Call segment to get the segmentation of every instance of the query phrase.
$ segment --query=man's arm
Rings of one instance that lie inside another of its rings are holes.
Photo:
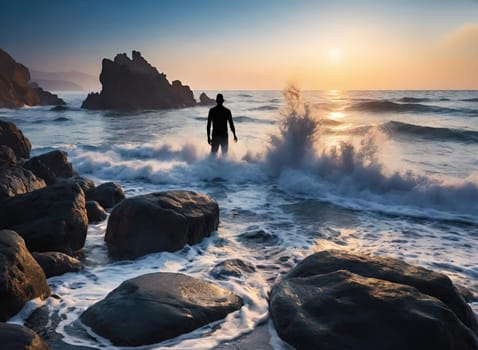
[[[211,111],[210,109],[208,114],[207,129],[207,136],[208,144],[212,144],[212,141],[210,137],[210,131],[212,119]]]
[[[237,136],[236,135],[235,127],[232,118],[232,114],[229,109],[228,117],[229,125],[234,137],[234,141],[237,142],[238,140]]]

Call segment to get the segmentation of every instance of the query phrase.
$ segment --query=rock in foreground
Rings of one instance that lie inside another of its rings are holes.
[[[86,191],[85,192],[87,201],[95,201],[99,203],[103,208],[111,208],[120,202],[125,198],[125,194],[123,188],[117,183],[111,182],[107,182]]]
[[[280,337],[298,349],[374,349],[408,349],[412,350],[433,349],[453,350],[464,349],[478,349],[478,343],[475,331],[476,322],[470,309],[445,275],[410,265],[394,259],[359,256],[338,251],[325,251],[310,256],[300,263],[280,282],[272,288],[269,306],[270,313],[276,329]]]
[[[47,284],[46,277],[41,268],[27,250],[23,239],[15,232],[10,230],[0,230],[0,321],[5,321],[19,311],[27,301],[38,297],[45,298],[50,295],[50,290]]]
[[[112,341],[113,344],[121,346],[138,346],[156,343],[191,331],[209,323],[223,318],[229,313],[239,309],[242,305],[242,301],[239,297],[228,290],[208,282],[200,280],[181,274],[159,272],[140,276],[124,282],[104,299],[86,310],[80,317],[82,322],[89,326],[98,334]]]
[[[2,121],[0,119],[0,145],[5,145],[11,148],[14,152],[17,158],[29,158],[31,149],[31,143],[16,126],[14,123]]]
[[[171,84],[167,79],[165,74],[159,73],[157,69],[149,64],[141,55],[138,51],[132,51],[132,59],[130,60],[125,53],[116,55],[113,61],[103,58],[100,79],[102,86],[102,91],[99,93],[90,93],[82,104],[82,108],[91,109],[108,109],[121,110],[162,109],[192,106],[196,104],[193,94],[189,86],[183,86],[180,81],[175,81]]]
[[[0,108],[13,108],[22,107],[25,105],[35,106],[36,105],[62,105],[66,103],[56,95],[50,93],[38,87],[33,87],[28,85],[30,78],[30,73],[27,67],[18,63],[7,53],[0,48]]]
[[[72,165],[68,160],[66,151],[55,150],[32,158],[24,164],[24,167],[32,171],[37,176],[45,180],[46,184],[50,185],[56,183],[58,177],[67,178],[74,177],[75,173],[73,170]]]
[[[85,205],[84,194],[79,185],[71,183],[53,185],[34,191],[0,201],[0,228],[8,228],[14,230],[23,237],[27,246],[30,251],[57,251],[69,254],[82,248],[86,237],[88,221]]]
[[[46,343],[34,332],[26,327],[14,324],[0,323],[0,340],[1,348],[7,350],[48,350],[50,349]]]
[[[135,258],[149,253],[163,251],[175,251],[181,249],[186,244],[196,244],[213,231],[217,229],[219,221],[219,208],[217,202],[204,194],[188,191],[168,191],[154,193],[125,199],[113,209],[108,222],[105,239],[112,255],[121,258]]]
[[[46,185],[43,179],[37,177],[30,171],[21,167],[0,167],[0,199],[13,197],[17,195],[26,193],[43,188],[46,186]]]
[[[81,262],[77,259],[65,254],[58,252],[46,252],[40,253],[35,251],[32,255],[44,272],[47,278],[55,276],[64,274],[70,272],[77,272],[81,270]]]

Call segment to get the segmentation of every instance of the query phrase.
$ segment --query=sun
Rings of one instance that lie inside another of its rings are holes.
[[[332,47],[334,48],[330,48],[328,52],[328,58],[330,62],[336,64],[340,62],[342,58],[342,53],[340,49],[336,47]]]

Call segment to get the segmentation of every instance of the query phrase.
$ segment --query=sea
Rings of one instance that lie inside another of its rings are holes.
[[[104,238],[107,222],[90,225],[84,249],[84,270],[50,278],[48,282],[56,298],[32,302],[9,321],[22,323],[37,306],[46,305],[54,322],[50,326],[69,344],[101,349],[117,348],[81,324],[78,319],[81,313],[126,280],[142,274],[161,271],[178,272],[216,283],[231,290],[244,299],[244,306],[224,319],[182,336],[140,349],[208,349],[251,332],[260,324],[269,328],[271,348],[287,349],[277,336],[268,315],[268,294],[273,284],[305,257],[323,249],[340,249],[352,252],[392,257],[446,274],[457,284],[478,296],[478,91],[303,91],[290,85],[283,91],[223,91],[226,107],[231,109],[238,137],[236,144],[230,135],[229,154],[211,157],[206,134],[208,107],[124,113],[109,111],[89,111],[80,108],[86,92],[58,92],[67,103],[67,110],[54,111],[49,107],[27,107],[14,110],[0,110],[0,119],[14,122],[32,142],[32,156],[59,149],[67,151],[74,168],[81,176],[94,179],[96,183],[115,181],[123,186],[128,197],[159,191],[183,189],[204,193],[215,199],[221,208],[219,229],[199,244],[184,247],[181,251],[155,253],[133,260],[115,261],[109,257]],[[223,278],[210,273],[216,265],[228,259],[238,259],[254,267],[254,271]],[[478,303],[470,302],[472,309],[478,315]],[[206,91],[212,98],[220,91]]]

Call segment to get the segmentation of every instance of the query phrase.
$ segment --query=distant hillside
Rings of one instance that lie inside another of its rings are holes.
[[[31,70],[31,80],[37,83],[41,86],[51,90],[85,90],[100,89],[100,83],[98,78],[85,73],[73,71],[69,72],[46,72]]]
[[[31,81],[36,83],[43,88],[52,91],[79,91],[86,90],[86,89],[79,85],[70,81],[59,80],[37,79],[31,79],[33,80]]]

